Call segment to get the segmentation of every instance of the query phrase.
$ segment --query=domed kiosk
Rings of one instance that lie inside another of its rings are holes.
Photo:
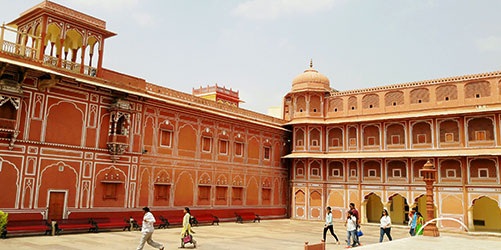
[[[292,91],[287,94],[284,99],[284,111],[283,115],[284,119],[290,121],[297,118],[301,119],[319,118],[324,117],[325,109],[325,99],[332,90],[330,87],[330,83],[328,78],[314,69],[312,61],[310,61],[310,67],[300,74],[295,77],[292,82]]]
[[[330,83],[328,78],[314,69],[312,61],[310,61],[310,68],[306,69],[302,74],[298,75],[293,79],[292,84],[292,91],[295,92],[299,91],[308,90],[330,91]]]

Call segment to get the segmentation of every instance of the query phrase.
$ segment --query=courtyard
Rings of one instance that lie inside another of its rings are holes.
[[[266,220],[259,223],[249,223],[239,224],[231,222],[222,223],[218,226],[200,226],[194,228],[195,238],[198,242],[198,249],[236,249],[240,250],[249,249],[303,249],[304,242],[319,243],[322,237],[323,222],[301,221],[285,219],[281,220]],[[59,236],[41,236],[13,237],[0,241],[0,249],[23,249],[52,250],[91,249],[104,250],[112,249],[116,250],[135,249],[140,239],[140,232],[111,231],[110,232],[70,234],[64,233]],[[406,227],[396,227],[392,228],[393,243],[377,244],[379,239],[379,228],[375,225],[363,225],[364,236],[360,238],[363,245],[361,249],[435,249],[501,249],[501,238],[495,236],[459,234],[442,232],[441,237],[437,238],[421,237],[409,238]],[[155,231],[153,239],[163,243],[166,249],[177,249],[179,245],[179,234],[181,229],[177,227],[166,229],[159,229]],[[345,227],[340,223],[335,223],[334,227],[336,233],[340,239],[342,245],[336,245],[334,239],[328,235],[326,249],[344,249],[346,234]],[[154,249],[146,245],[144,249]]]

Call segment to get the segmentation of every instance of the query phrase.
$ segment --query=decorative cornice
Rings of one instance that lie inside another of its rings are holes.
[[[429,80],[413,82],[398,84],[389,85],[378,87],[369,88],[353,90],[341,91],[336,92],[332,91],[330,96],[341,96],[359,94],[371,92],[381,91],[412,87],[432,85],[434,84],[447,83],[458,82],[463,81],[476,80],[494,77],[501,77],[501,71],[495,71],[497,72],[479,73],[480,74],[467,75],[451,77]]]

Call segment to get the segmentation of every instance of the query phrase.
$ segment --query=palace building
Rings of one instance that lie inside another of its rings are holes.
[[[284,218],[288,216],[288,165],[280,158],[288,152],[289,131],[283,127],[286,121],[238,108],[238,93],[216,86],[215,93],[231,98],[237,105],[229,105],[155,85],[139,78],[106,69],[102,65],[105,40],[115,34],[107,30],[104,21],[49,1],[45,1],[20,15],[17,19],[1,27],[0,42],[0,188],[2,195],[0,210],[8,212],[10,220],[22,219],[57,219],[98,217],[104,214],[126,217],[141,214],[141,207],[150,206],[155,211],[180,211],[185,206],[223,218],[235,218],[234,212],[255,212],[263,218]]]
[[[359,208],[363,223],[378,222],[383,208],[388,209],[394,224],[406,224],[409,210],[416,206],[425,216],[425,186],[419,171],[428,160],[438,170],[435,192],[435,216],[460,220],[471,230],[501,232],[501,187],[500,178],[501,142],[501,72],[488,73],[338,92],[332,88],[329,80],[311,66],[292,80],[292,90],[283,98],[283,120],[240,108],[239,92],[215,85],[193,89],[193,95],[156,85],[143,79],[103,68],[104,41],[116,34],[105,29],[107,22],[46,0],[23,13],[15,20],[0,28],[0,188],[3,192],[0,201],[0,210],[8,212],[10,220],[29,219],[58,219],[139,215],[144,205],[161,212],[179,211],[186,206],[201,213],[214,214],[223,220],[233,218],[235,212],[255,212],[263,218],[290,218],[302,220],[322,220],[326,206],[332,206],[335,220],[344,221],[350,201]],[[449,219],[438,222],[439,228],[460,228],[460,224]]]
[[[501,197],[500,173],[501,139],[500,133],[501,105],[501,72],[488,73],[346,91],[338,91],[331,89],[329,80],[310,64],[310,68],[294,78],[291,91],[285,96],[283,115],[293,132],[292,153],[284,157],[293,160],[291,168],[292,202],[291,218],[310,220],[322,220],[326,206],[332,206],[335,219],[345,220],[350,202],[354,202],[360,210],[362,223],[378,223],[383,207],[389,211],[393,224],[406,225],[409,210],[416,206],[426,219],[425,185],[419,171],[429,159],[438,171],[435,192],[435,217],[455,218],[464,223],[470,230],[491,231],[501,231],[500,201]],[[440,228],[460,228],[460,223],[449,220],[443,220],[438,223]]]

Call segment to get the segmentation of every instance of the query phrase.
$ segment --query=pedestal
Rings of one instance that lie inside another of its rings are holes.
[[[429,236],[436,237],[440,236],[440,234],[437,227],[435,222],[431,222],[433,223],[429,223],[423,230],[423,235],[425,236]]]
[[[426,208],[428,222],[435,218],[434,217],[434,212],[433,191],[433,182],[431,181],[425,181],[426,185]],[[427,225],[427,226],[423,228],[423,235],[425,236],[429,236],[436,237],[440,236],[438,229],[436,225],[436,222],[432,222]]]

